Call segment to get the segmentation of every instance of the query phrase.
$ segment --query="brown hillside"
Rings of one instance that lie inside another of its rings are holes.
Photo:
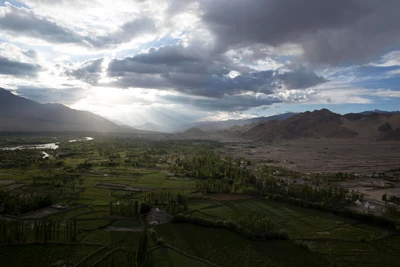
[[[358,135],[357,133],[347,128],[342,125],[341,115],[333,113],[326,109],[316,111],[301,113],[283,121],[276,121],[268,123],[262,123],[245,133],[245,137],[253,140],[272,141],[283,139],[308,138],[352,138]]]
[[[41,104],[16,95],[0,87],[0,132],[43,132],[47,131],[58,132],[69,132],[73,131],[86,132],[118,132],[137,133],[144,134],[149,132],[134,129],[129,127],[122,127],[100,116],[90,112],[75,110],[60,104]]]
[[[255,140],[270,141],[270,142],[282,139],[311,138],[335,138],[344,139],[353,138],[373,140],[400,140],[400,114],[385,113],[381,114],[377,113],[365,114],[351,114],[341,115],[333,113],[326,109],[316,111],[301,113],[283,121],[277,121],[265,123],[261,123],[243,134],[247,138]]]
[[[375,139],[384,131],[388,130],[390,127],[389,125],[385,125],[389,122],[389,116],[391,115],[385,114],[381,114],[373,113],[370,115],[362,116],[357,120],[350,120],[346,119],[346,115],[342,117],[343,126],[357,133],[359,138],[368,139]]]
[[[198,128],[191,128],[182,133],[182,136],[185,138],[194,139],[207,137],[208,135],[203,131]]]

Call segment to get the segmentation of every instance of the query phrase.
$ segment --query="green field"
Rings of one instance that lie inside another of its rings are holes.
[[[23,266],[57,266],[68,265],[73,266],[86,256],[101,248],[101,246],[87,245],[82,244],[74,245],[50,244],[37,244],[35,245],[22,245],[0,246],[0,266],[16,266],[14,267]]]
[[[156,227],[158,234],[166,240],[170,244],[177,248],[197,257],[207,260],[221,266],[319,266],[323,266],[327,262],[321,257],[315,253],[304,250],[290,241],[279,241],[253,242],[243,238],[236,234],[224,229],[216,229],[199,226],[195,226],[188,224],[175,224],[171,225],[163,225]]]
[[[202,208],[200,210],[204,213],[208,215],[215,216],[217,216],[221,218],[229,219],[232,217],[233,211],[231,208],[227,207],[224,205],[221,206],[213,207],[214,206]]]
[[[132,266],[128,261],[127,253],[125,251],[121,250],[116,250],[106,257],[101,259],[101,260],[94,263],[94,266],[105,266],[103,267],[112,266],[116,266],[127,267]]]
[[[365,224],[355,224],[356,221],[333,215],[328,213],[307,209],[300,207],[287,204],[274,202],[270,200],[262,200],[250,199],[248,200],[222,201],[227,208],[244,216],[249,212],[260,214],[266,216],[276,223],[280,225],[283,229],[289,233],[290,238],[316,238],[320,237],[329,238],[342,238],[358,240],[361,238],[369,239],[373,236],[377,237],[383,234],[385,230]],[[226,214],[226,211],[222,211],[219,216]],[[207,209],[203,211],[207,214]],[[366,229],[361,229],[363,227]]]
[[[311,242],[311,245],[315,251],[325,254],[330,261],[338,266],[396,266],[398,263],[398,257],[400,249],[399,243],[400,237],[398,236],[394,236],[371,242],[356,242],[358,243],[337,240],[331,241],[319,241]]]
[[[375,226],[361,223],[354,220],[333,215],[328,213],[311,210],[288,204],[278,203],[268,200],[246,199],[248,200],[220,201],[225,207],[207,208],[200,208],[204,213],[224,217],[228,214],[227,208],[232,212],[237,212],[244,216],[250,212],[265,215],[289,233],[290,238],[303,242],[309,246],[309,250],[318,253],[329,261],[341,266],[346,266],[350,265],[357,266],[383,266],[379,263],[393,263],[396,253],[399,248],[399,240],[398,236],[386,237],[388,231]],[[195,212],[191,215],[209,219],[210,217],[203,214]],[[373,241],[359,242],[361,240],[371,240]],[[375,240],[382,236],[384,239]]]
[[[222,144],[211,141],[165,141],[137,139],[127,136],[98,136],[95,141],[70,143],[64,138],[58,150],[49,152],[54,157],[48,160],[42,160],[40,151],[0,152],[0,193],[5,192],[8,198],[21,195],[20,202],[31,195],[49,196],[54,204],[69,204],[69,210],[46,214],[50,206],[35,208],[25,203],[19,205],[16,199],[10,207],[19,212],[11,211],[8,218],[22,218],[28,209],[30,215],[56,223],[50,230],[54,239],[54,233],[67,233],[60,242],[44,240],[44,234],[39,233],[43,223],[36,227],[32,218],[23,227],[37,231],[29,234],[28,239],[19,239],[11,245],[0,244],[0,266],[73,266],[88,256],[79,266],[130,266],[135,262],[140,236],[145,228],[153,229],[145,215],[138,211],[134,216],[128,213],[112,213],[113,207],[121,209],[126,205],[131,213],[133,207],[125,203],[149,204],[153,210],[159,209],[178,214],[185,214],[214,223],[228,222],[256,216],[271,221],[277,231],[288,233],[289,240],[274,240],[256,241],[225,228],[208,227],[186,223],[168,223],[155,226],[156,235],[148,237],[146,266],[212,266],[206,262],[221,266],[380,266],[393,265],[400,250],[400,238],[394,230],[382,229],[374,225],[320,211],[266,199],[261,194],[251,197],[247,194],[234,192],[226,195],[228,199],[245,199],[217,201],[214,193],[226,193],[231,182],[226,182],[230,169],[234,164],[215,158],[203,166],[215,166],[217,170],[209,172],[217,178],[215,183],[211,178],[196,178],[195,175],[210,175],[202,172],[204,168],[196,161],[186,165],[178,163],[194,156],[203,156]],[[246,175],[247,170],[237,165],[232,175]],[[241,190],[247,189],[244,176],[239,178]],[[207,190],[199,186],[200,182],[209,183]],[[16,167],[22,161],[28,161],[27,165]],[[178,204],[178,193],[184,204]],[[4,162],[13,163],[12,167],[6,166]],[[180,209],[176,210],[170,208],[178,205]],[[73,230],[76,236],[68,235]],[[76,229],[70,230],[75,223]]]
[[[201,261],[194,259],[188,257],[169,248],[162,247],[151,251],[148,256],[148,260],[145,266],[148,267],[168,267],[181,266],[202,267],[209,267],[210,265]]]

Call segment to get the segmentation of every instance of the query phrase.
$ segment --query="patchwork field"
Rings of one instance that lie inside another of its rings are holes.
[[[211,265],[199,260],[194,259],[177,252],[170,248],[158,248],[151,251],[148,256],[148,260],[145,266],[148,267],[169,267],[180,266],[207,267],[211,266]]]
[[[252,242],[241,237],[236,234],[224,229],[217,229],[187,224],[175,224],[171,225],[165,225],[157,226],[156,230],[160,236],[164,238],[168,243],[187,253],[214,263],[220,266],[322,266],[326,261],[317,254],[304,250],[290,241],[280,241]]]
[[[47,160],[41,159],[41,151],[2,152],[0,166],[0,187],[7,212],[0,215],[3,225],[14,219],[17,226],[12,235],[16,236],[15,241],[3,231],[0,235],[3,241],[0,245],[0,266],[137,266],[138,253],[143,235],[147,232],[146,257],[143,266],[348,266],[382,266],[395,262],[399,250],[400,239],[396,231],[380,228],[374,225],[324,212],[266,199],[252,173],[260,165],[259,158],[247,157],[251,162],[244,165],[245,159],[220,159],[213,152],[228,151],[234,145],[196,141],[181,141],[171,142],[103,137],[86,142],[62,143],[59,149],[46,151],[53,157]],[[262,240],[243,235],[222,225],[226,223],[237,223],[247,218],[262,221],[262,227],[273,224],[275,233],[287,233],[288,238],[284,240],[270,239]],[[271,164],[312,171],[312,167],[286,161],[278,155],[288,156],[289,152],[279,149],[306,148],[296,143],[288,143],[288,147],[282,144],[268,156],[259,154]],[[169,222],[171,216],[183,215],[200,220],[204,224]],[[38,208],[28,201],[38,195]],[[20,239],[20,229],[32,231]],[[23,159],[28,161],[23,167],[17,167]],[[334,169],[341,165],[336,163],[327,167]],[[64,208],[53,207],[54,204],[62,204]],[[52,240],[61,233],[62,239]],[[160,222],[157,215],[167,220]],[[350,183],[356,181],[348,179],[343,182]],[[150,221],[148,214],[155,214]]]
[[[0,246],[0,266],[16,266],[14,267],[23,266],[73,266],[85,257],[102,248],[103,246],[79,244],[74,245],[74,244],[37,244],[33,245],[18,245]]]
[[[398,245],[399,239],[397,235],[390,236],[391,232],[381,228],[358,222],[358,221],[323,212],[321,212],[287,204],[274,202],[269,200],[246,199],[248,200],[220,201],[223,206],[208,208],[209,207],[200,208],[201,213],[192,215],[210,219],[207,214],[224,218],[229,219],[229,215],[235,212],[245,216],[249,213],[254,213],[264,215],[288,232],[290,238],[307,246],[309,250],[317,253],[324,258],[341,266],[346,266],[350,265],[357,266],[381,266],[379,262],[393,262],[396,252],[400,251]],[[386,250],[384,248],[392,243],[397,245],[392,246]],[[379,249],[379,253],[375,252]]]

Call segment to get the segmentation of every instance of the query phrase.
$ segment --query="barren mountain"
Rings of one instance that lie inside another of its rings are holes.
[[[163,130],[162,126],[152,123],[148,122],[146,123],[141,125],[135,126],[133,127],[136,129],[150,131],[159,132],[163,131]]]
[[[140,132],[132,128],[122,127],[98,115],[85,111],[81,111],[72,109],[60,104],[42,104],[17,96],[0,87],[0,132],[9,132],[24,131],[28,132],[49,131],[53,131],[57,132],[61,131],[92,132]]]
[[[307,112],[296,115],[286,120],[280,121],[273,121],[260,123],[244,134],[244,137],[252,140],[275,141],[283,139],[286,140],[300,138],[334,138],[345,139],[352,138],[382,140],[395,140],[399,139],[400,127],[400,115],[388,113],[371,113],[367,115],[359,114],[347,114],[343,116],[332,112],[326,109],[322,109],[311,112]]]
[[[297,113],[285,113],[277,115],[266,117],[259,117],[247,119],[243,119],[219,121],[207,121],[199,123],[194,127],[207,132],[213,132],[223,130],[235,131],[236,130],[243,131],[242,126],[250,125],[254,126],[259,123],[274,120],[284,120],[290,118]],[[238,127],[238,130],[233,128]],[[249,128],[245,130],[249,130]]]
[[[365,111],[358,114],[365,115],[371,115],[372,113],[383,114],[400,114],[400,111],[384,111],[376,109],[371,111]]]
[[[199,139],[203,138],[208,137],[207,133],[206,133],[198,128],[190,128],[182,133],[182,135],[184,138],[195,139],[199,138]]]

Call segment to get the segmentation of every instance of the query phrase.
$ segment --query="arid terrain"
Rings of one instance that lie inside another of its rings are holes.
[[[258,161],[262,164],[280,166],[284,167],[293,171],[298,171],[304,173],[355,173],[357,178],[334,183],[341,187],[351,190],[356,190],[364,195],[364,200],[363,204],[359,206],[355,205],[352,208],[360,211],[367,210],[364,203],[369,202],[372,208],[370,211],[376,213],[380,213],[385,204],[382,200],[382,195],[386,193],[389,196],[400,197],[400,175],[397,176],[397,181],[389,181],[381,177],[377,177],[379,173],[384,173],[398,169],[400,165],[400,145],[398,141],[375,141],[336,139],[298,139],[294,140],[277,142],[270,144],[258,142],[253,142],[233,143],[215,151],[220,155],[233,155],[237,157]],[[393,172],[392,178],[396,179],[397,172]]]
[[[331,139],[298,139],[296,140],[284,141],[277,143],[248,142],[234,143],[216,151],[219,155],[226,155],[228,154],[248,159],[269,161],[275,165],[285,167],[295,171],[308,172],[353,172],[358,173],[363,176],[371,176],[373,172],[379,172],[400,167],[400,146],[399,142],[393,141],[374,141]]]

